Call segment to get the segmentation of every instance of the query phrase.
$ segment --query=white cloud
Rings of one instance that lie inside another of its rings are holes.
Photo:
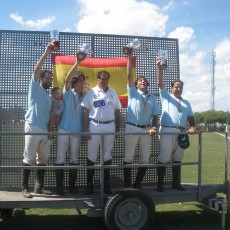
[[[178,27],[172,32],[167,36],[170,38],[177,38],[179,41],[179,45],[180,49],[187,48],[188,43],[194,38],[194,34],[195,32],[193,28],[189,27],[180,26],[182,27]]]
[[[146,1],[125,0],[116,0],[118,1],[110,0],[78,0],[81,5],[81,15],[82,17],[77,24],[77,31],[84,33],[92,33],[115,34],[147,36],[156,36],[161,37],[165,35],[166,24],[168,20],[168,16],[163,13],[162,12],[159,7]]]
[[[223,40],[217,44],[214,50],[215,50],[216,54],[216,60],[221,63],[228,62],[230,62],[230,39],[225,39]]]
[[[169,3],[163,7],[162,10],[163,11],[167,11],[174,8],[176,5],[175,1],[169,1],[171,2],[167,2]]]
[[[25,19],[21,16],[16,12],[17,13],[14,13],[10,14],[10,17],[16,22],[25,27],[32,28],[40,29],[45,27],[50,24],[55,20],[55,16],[50,16],[46,18],[42,19],[37,19],[36,21],[32,20],[28,19],[30,20],[23,20]]]

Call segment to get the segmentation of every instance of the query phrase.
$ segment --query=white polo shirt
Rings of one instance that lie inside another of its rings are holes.
[[[85,108],[89,109],[89,118],[100,121],[104,122],[115,119],[114,111],[117,109],[121,109],[121,104],[117,94],[114,90],[110,88],[105,92],[97,86],[88,91],[83,100],[81,104]]]

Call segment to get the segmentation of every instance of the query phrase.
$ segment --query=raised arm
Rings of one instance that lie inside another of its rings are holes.
[[[157,77],[158,81],[158,85],[160,89],[163,89],[164,87],[163,75],[163,71],[161,67],[160,66],[160,60],[157,60],[158,74],[158,79]]]
[[[65,88],[67,89],[71,88],[71,80],[75,70],[76,70],[81,61],[76,60],[75,64],[74,64],[67,74],[65,80]]]
[[[134,82],[132,74],[132,65],[133,51],[128,55],[127,68],[127,83],[129,87],[133,86],[134,84]]]
[[[54,51],[50,48],[50,43],[49,43],[46,48],[45,51],[40,58],[37,63],[34,70],[34,76],[36,80],[39,80],[40,76],[41,68],[42,70],[42,65],[44,64],[45,60],[49,54],[50,54]]]

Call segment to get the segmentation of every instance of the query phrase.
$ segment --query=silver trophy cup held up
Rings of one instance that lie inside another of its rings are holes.
[[[166,68],[167,67],[167,63],[168,51],[166,50],[160,50],[159,52],[160,66],[162,69]]]
[[[134,40],[125,46],[123,46],[123,53],[127,55],[129,55],[134,49],[138,49],[141,45],[140,41],[138,39],[134,39]]]
[[[59,35],[59,31],[57,30],[54,30],[50,31],[50,33],[51,43],[50,48],[55,51],[60,49]]]
[[[83,43],[81,47],[77,53],[77,60],[80,61],[84,60],[86,57],[88,53],[92,52],[91,47],[88,43]]]

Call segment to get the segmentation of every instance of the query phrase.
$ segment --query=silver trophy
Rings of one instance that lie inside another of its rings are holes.
[[[60,49],[59,35],[59,31],[57,30],[54,30],[50,31],[51,42],[51,46],[49,47],[53,50],[55,50],[55,51]]]
[[[77,60],[80,61],[84,60],[86,57],[88,53],[92,52],[91,47],[88,43],[86,43],[82,44],[82,45],[77,53]]]
[[[162,69],[166,68],[167,67],[167,63],[168,51],[166,50],[160,50],[159,52],[160,66]]]
[[[134,49],[138,49],[141,45],[140,41],[138,39],[134,39],[134,40],[125,46],[123,46],[123,53],[127,55],[129,55]]]

